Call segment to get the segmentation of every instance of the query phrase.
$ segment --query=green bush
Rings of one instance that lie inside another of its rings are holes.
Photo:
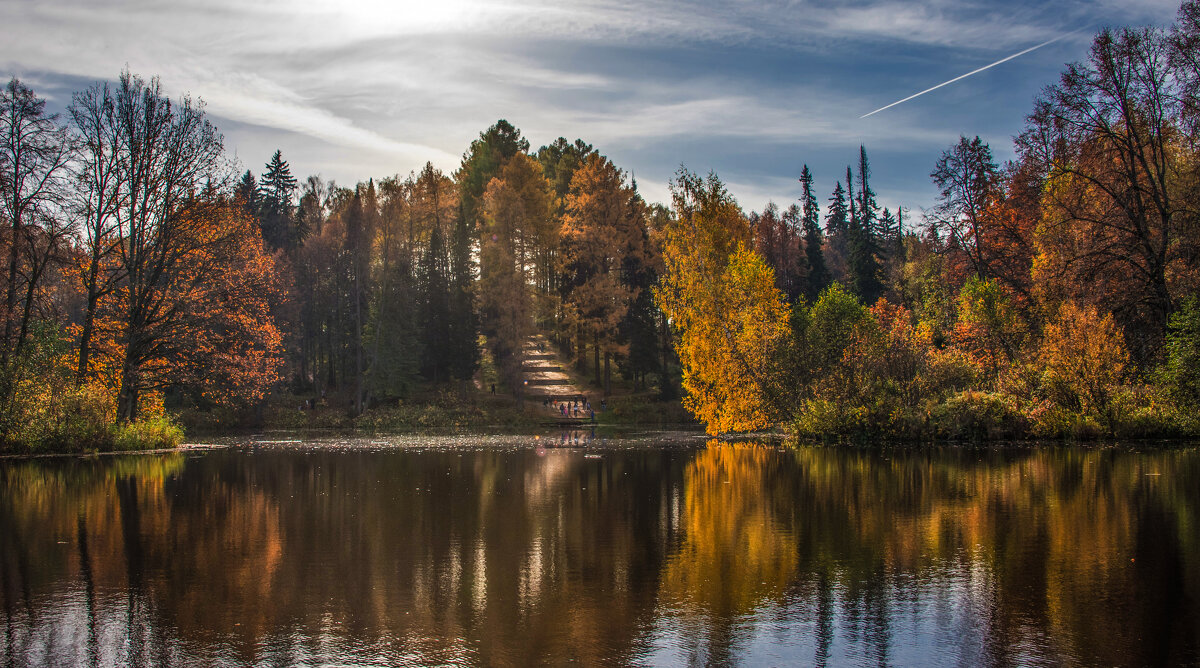
[[[176,447],[182,442],[184,434],[183,430],[166,417],[154,417],[131,423],[113,426],[111,430],[112,435],[111,450],[124,451],[162,449],[168,449]]]
[[[1180,310],[1170,317],[1168,333],[1165,344],[1166,361],[1160,373],[1160,381],[1183,414],[1191,419],[1193,430],[1200,427],[1200,418],[1195,417],[1200,411],[1200,299],[1193,297],[1184,302]]]
[[[930,411],[930,426],[938,436],[955,439],[985,440],[1022,437],[1028,430],[1028,422],[1021,413],[1015,397],[1001,393],[966,390],[952,395],[944,401],[932,407]]]

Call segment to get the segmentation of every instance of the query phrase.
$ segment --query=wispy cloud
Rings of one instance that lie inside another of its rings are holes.
[[[847,120],[895,87],[922,87],[896,68],[903,62],[917,72],[945,66],[948,56],[982,64],[1025,45],[1055,38],[1064,22],[1103,21],[1156,12],[1169,20],[1175,0],[1155,0],[1149,10],[1137,0],[1064,0],[1051,6],[1019,0],[1002,8],[981,0],[858,0],[820,5],[799,1],[639,0],[439,0],[435,2],[300,0],[115,0],[99,4],[86,0],[0,0],[0,24],[6,25],[0,60],[5,73],[38,75],[41,81],[113,78],[127,64],[136,74],[160,75],[168,90],[203,97],[214,115],[230,120],[227,136],[249,163],[269,136],[300,171],[321,172],[345,181],[379,174],[367,170],[409,171],[427,161],[452,170],[469,141],[498,117],[509,118],[537,145],[560,135],[584,138],[603,150],[626,155],[647,189],[650,178],[665,179],[684,155],[712,155],[711,164],[739,185],[764,177],[763,164],[780,164],[865,143],[870,149],[929,162],[948,140],[967,130],[1010,136],[1024,109],[1009,111],[1010,125],[974,129],[913,113],[891,113],[857,124]],[[995,102],[984,109],[989,118],[1002,112]],[[1018,72],[1034,59],[997,71]],[[959,113],[984,113],[965,103]]]

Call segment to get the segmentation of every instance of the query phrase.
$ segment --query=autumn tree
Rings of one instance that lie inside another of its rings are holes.
[[[1038,357],[1045,374],[1045,383],[1054,401],[1062,407],[1100,420],[1111,434],[1115,429],[1116,415],[1113,404],[1113,393],[1123,379],[1129,360],[1123,337],[1110,314],[1100,314],[1095,306],[1079,306],[1072,302],[1065,302],[1044,328]]]
[[[667,227],[663,248],[665,272],[655,297],[678,333],[676,347],[682,367],[686,407],[704,421],[710,433],[759,429],[791,417],[776,362],[788,343],[788,314],[781,295],[775,288],[773,272],[761,257],[747,247],[752,232],[738,206],[715,175],[702,178],[681,169],[671,187],[676,217]]]
[[[517,383],[523,358],[522,348],[533,327],[531,241],[548,225],[552,215],[550,190],[539,164],[524,153],[517,153],[508,160],[498,174],[488,185],[484,200],[480,254],[480,292],[481,328],[487,336],[498,366],[512,389],[521,397]]]
[[[117,233],[124,239],[118,246],[116,269],[122,273],[119,349],[118,418],[124,421],[137,419],[141,392],[159,386],[158,352],[183,314],[180,303],[170,298],[172,289],[185,279],[187,261],[213,241],[197,228],[203,220],[182,215],[188,202],[219,172],[222,153],[222,138],[205,116],[202,105],[185,96],[174,104],[166,98],[156,77],[147,82],[125,70],[120,77],[110,99],[102,103],[113,107],[113,137],[120,157],[115,178],[119,204],[116,215]],[[203,267],[214,272],[217,267]]]
[[[631,186],[626,183],[624,174],[606,158],[593,152],[575,172],[567,198],[563,220],[561,269],[563,273],[565,307],[569,316],[591,340],[595,357],[594,367],[597,384],[603,386],[606,394],[610,391],[611,357],[619,345],[620,325],[637,299],[641,288],[628,273],[645,264],[646,231],[644,205]],[[601,377],[600,358],[603,350],[605,372]]]
[[[74,207],[82,228],[85,259],[80,270],[85,302],[83,320],[80,326],[75,380],[81,384],[89,374],[94,336],[100,303],[118,288],[123,277],[117,257],[122,238],[118,233],[117,219],[120,190],[118,186],[121,154],[118,149],[117,123],[112,93],[108,83],[94,85],[82,92],[76,93],[69,109],[80,143],[79,163],[77,169]]]
[[[789,302],[794,300],[801,290],[801,285],[806,275],[805,258],[800,249],[800,240],[797,231],[800,224],[799,209],[794,206],[782,213],[774,203],[770,202],[761,213],[751,213],[750,222],[753,232],[755,249],[774,269],[778,288],[786,295]]]
[[[264,398],[279,378],[282,346],[281,335],[272,316],[272,305],[281,298],[273,257],[267,254],[255,222],[240,212],[237,205],[219,197],[211,200],[189,199],[178,212],[178,229],[189,241],[176,246],[177,263],[170,282],[163,286],[157,299],[161,300],[150,329],[142,331],[142,338],[154,340],[139,363],[138,387],[143,390],[179,385],[217,403],[254,403]]]
[[[1196,230],[1196,210],[1186,194],[1195,190],[1196,178],[1181,153],[1176,85],[1166,33],[1155,28],[1103,30],[1095,37],[1086,62],[1069,64],[1059,83],[1045,90],[1017,143],[1024,159],[1043,166],[1050,176],[1044,189],[1040,279],[1061,292],[1060,298],[1088,301],[1114,313],[1138,362],[1145,365],[1158,350],[1177,296],[1172,291],[1172,277],[1193,271],[1196,260],[1182,241]]]
[[[987,377],[995,381],[1003,370],[1015,362],[1024,342],[1025,328],[1014,307],[1010,295],[997,280],[973,276],[966,281],[958,295],[958,321],[954,335],[958,345],[963,348],[974,362],[987,373]]]
[[[988,219],[1001,196],[1000,189],[1000,176],[989,146],[977,136],[970,140],[962,136],[958,143],[943,152],[930,176],[940,191],[937,203],[926,217],[927,222],[936,233],[946,238],[951,248],[961,252],[967,259],[973,274],[991,279],[990,254],[986,244]]]

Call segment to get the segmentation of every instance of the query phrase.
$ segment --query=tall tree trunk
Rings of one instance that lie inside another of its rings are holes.
[[[87,302],[85,315],[80,337],[79,350],[76,374],[76,386],[82,384],[88,372],[91,342],[94,326],[95,312],[97,308],[99,299],[97,287],[97,279],[99,271],[98,262],[93,252],[93,258],[89,266],[87,282]]]
[[[13,322],[12,318],[16,305],[16,287],[18,264],[18,251],[20,235],[20,223],[19,216],[14,216],[11,222],[11,235],[9,247],[9,259],[8,282],[6,288],[4,319],[4,338],[0,345],[0,365],[8,367]]]

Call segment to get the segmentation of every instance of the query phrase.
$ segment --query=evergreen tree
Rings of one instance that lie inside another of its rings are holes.
[[[854,230],[860,227],[860,221],[859,212],[856,195],[855,196],[853,174],[851,168],[847,165],[846,172],[846,183],[848,207],[847,231],[852,238]]]
[[[558,215],[562,214],[565,203],[564,199],[568,193],[574,172],[591,154],[596,152],[592,145],[578,138],[571,144],[564,137],[560,137],[550,144],[542,147],[536,152],[536,158],[542,166],[545,175],[553,188],[558,201]]]
[[[473,235],[466,218],[460,211],[455,224],[450,253],[450,272],[451,294],[449,339],[452,352],[450,373],[457,379],[466,380],[472,377],[479,364],[480,352],[478,344],[479,320],[475,308],[475,269]]]
[[[390,264],[387,274],[380,277],[380,285],[373,292],[363,347],[369,347],[373,352],[369,370],[365,375],[365,384],[370,396],[385,400],[401,399],[410,396],[417,386],[422,365],[423,349],[417,318],[419,304],[414,297],[418,294],[411,266],[406,261]]]
[[[847,205],[846,194],[841,182],[837,182],[834,190],[829,200],[829,206],[826,214],[825,231],[831,237],[844,237],[849,229],[849,209]]]
[[[879,210],[875,195],[869,184],[870,174],[870,169],[864,146],[860,146],[860,154],[858,178],[859,183],[857,209],[861,226],[873,239],[878,240],[881,236],[878,228]]]
[[[529,141],[522,137],[520,131],[505,120],[501,119],[482,133],[478,139],[473,141],[463,157],[461,167],[454,177],[459,185],[463,215],[472,229],[479,229],[483,195],[491,179],[497,175],[504,163],[514,155],[528,151]]]
[[[804,164],[800,181],[803,185],[801,204],[802,215],[801,223],[808,269],[807,281],[804,293],[807,300],[812,304],[830,282],[829,272],[826,266],[823,249],[824,241],[820,227],[818,203],[813,191],[813,179],[808,167]]]
[[[849,194],[851,214],[846,247],[848,277],[854,292],[864,303],[872,304],[882,295],[881,270],[879,258],[880,252],[874,231],[877,224],[876,220],[878,208],[869,185],[869,166],[866,161],[865,152],[860,148],[859,196],[856,200],[852,187]],[[852,180],[852,170],[847,166],[847,181]]]
[[[418,269],[418,286],[420,297],[420,326],[424,352],[422,356],[421,373],[435,383],[449,378],[455,352],[453,345],[451,316],[452,300],[449,270],[443,234],[439,226],[433,226],[429,242],[422,256]]]
[[[300,241],[295,221],[296,215],[292,201],[297,185],[297,180],[292,176],[288,163],[282,159],[281,151],[277,150],[267,164],[259,183],[260,217],[264,241],[273,248],[294,248]]]
[[[235,187],[234,192],[235,199],[240,203],[247,214],[257,219],[259,212],[259,204],[258,185],[254,176],[250,170],[246,170],[241,179]]]

